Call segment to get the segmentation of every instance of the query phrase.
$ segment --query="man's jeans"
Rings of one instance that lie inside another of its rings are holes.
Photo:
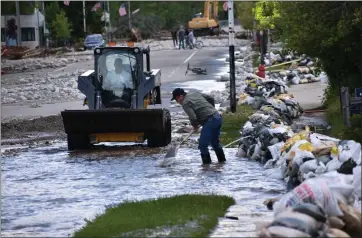
[[[184,40],[184,39],[179,39],[179,49],[181,49],[181,45],[183,49],[185,49]]]
[[[222,147],[219,140],[222,123],[222,116],[219,114],[212,116],[206,121],[201,130],[201,132],[199,142],[199,149],[201,153],[201,155],[205,155],[209,154],[208,145],[212,146],[214,150],[216,150]]]

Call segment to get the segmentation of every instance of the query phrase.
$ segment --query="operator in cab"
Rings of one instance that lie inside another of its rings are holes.
[[[222,163],[226,161],[223,149],[220,143],[220,134],[222,123],[222,117],[220,113],[215,109],[214,104],[214,98],[208,95],[199,92],[187,93],[181,88],[177,88],[172,92],[173,96],[171,101],[175,100],[181,105],[188,116],[191,124],[193,126],[194,130],[198,130],[201,125],[202,127],[199,140],[199,147],[203,164],[211,164],[211,157],[208,148],[210,144],[214,150],[217,157],[219,163]]]
[[[123,60],[120,58],[116,58],[114,62],[114,69],[116,70],[108,72],[103,83],[103,88],[107,90],[111,90],[118,97],[122,97],[123,93],[124,93],[125,89],[133,89],[133,83],[131,75],[128,71],[123,68],[128,66],[123,64]]]

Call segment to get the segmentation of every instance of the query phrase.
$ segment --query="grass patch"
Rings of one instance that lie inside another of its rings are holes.
[[[331,126],[330,136],[332,136],[338,138],[342,138],[343,136],[343,132],[344,128],[345,128],[342,114],[340,110],[340,101],[338,97],[333,97],[335,98],[331,99],[327,106],[326,111],[327,121]]]
[[[335,137],[341,139],[349,140],[353,140],[357,142],[362,143],[362,115],[354,115],[350,118],[350,122],[351,126],[347,128],[344,124],[343,116],[340,110],[340,100],[338,96],[335,96],[328,101],[327,106],[326,113],[327,117],[327,121],[331,126],[331,130],[329,134],[330,136]]]
[[[248,117],[254,113],[254,111],[251,106],[247,105],[239,105],[241,106],[237,106],[237,108],[236,113],[224,113],[223,116],[223,123],[221,131],[221,139],[220,139],[222,144],[225,145],[239,138],[240,138],[240,130],[244,124],[244,123],[248,121],[249,119]]]
[[[223,217],[228,207],[236,203],[234,199],[228,196],[212,195],[188,194],[136,202],[126,202],[113,207],[106,210],[105,214],[97,216],[93,221],[87,221],[87,224],[81,229],[75,232],[73,237],[141,237],[150,236],[155,237],[159,236],[200,237],[206,237],[217,224],[219,217]]]
[[[255,68],[259,66],[260,62],[259,55],[257,54],[253,54],[252,58],[252,62],[253,68]]]

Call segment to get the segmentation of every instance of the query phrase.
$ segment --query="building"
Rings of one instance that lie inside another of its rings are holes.
[[[39,46],[43,46],[45,41],[44,36],[44,16],[39,10],[35,8],[33,15],[20,15],[20,41],[20,45],[33,49]],[[14,15],[1,15],[1,46],[6,45],[5,39],[7,39],[6,34],[6,29],[7,21],[14,18],[17,26],[19,26],[17,23],[17,17]],[[7,40],[8,45],[17,45],[16,40]]]

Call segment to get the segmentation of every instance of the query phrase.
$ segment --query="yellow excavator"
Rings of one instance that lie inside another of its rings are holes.
[[[190,21],[188,23],[188,27],[189,29],[193,29],[195,37],[196,36],[215,35],[219,35],[220,31],[220,29],[218,19],[218,1],[205,1],[204,8],[204,14],[202,15],[201,13],[195,14],[194,18]]]

